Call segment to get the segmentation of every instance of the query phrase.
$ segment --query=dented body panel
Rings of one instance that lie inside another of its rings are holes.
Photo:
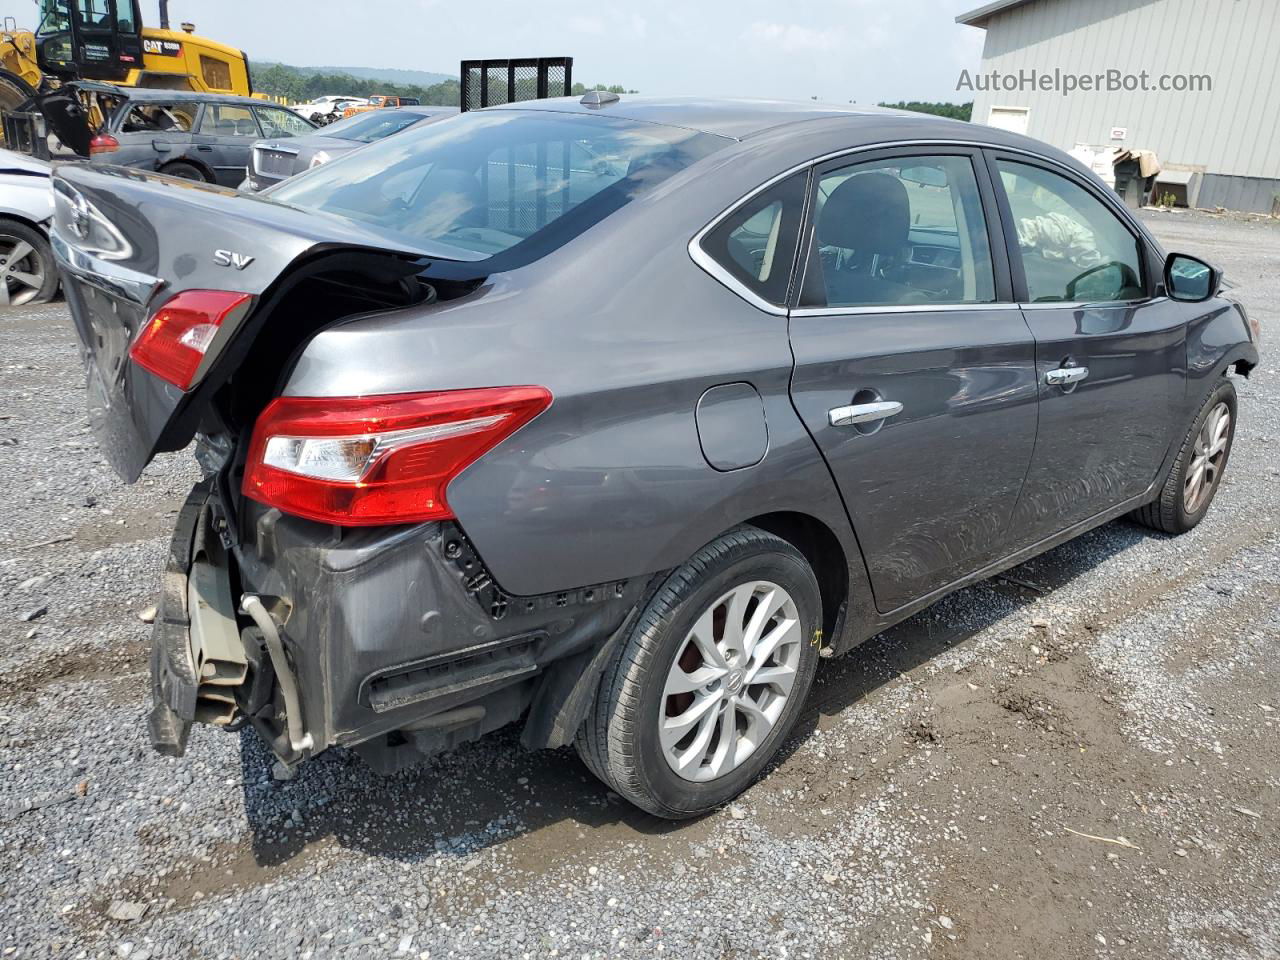
[[[62,171],[57,229],[73,313],[86,350],[98,434],[123,477],[134,479],[156,451],[182,448],[197,434],[207,476],[180,515],[156,629],[152,739],[161,750],[180,754],[191,722],[252,723],[288,767],[333,745],[352,747],[385,771],[520,720],[528,747],[562,746],[577,733],[611,654],[666,575],[720,535],[745,523],[790,537],[815,570],[823,596],[823,625],[810,642],[840,653],[962,585],[1012,565],[1149,500],[1155,488],[1059,525],[1030,543],[999,534],[989,549],[939,572],[937,543],[906,558],[928,568],[913,594],[877,609],[860,538],[832,468],[797,409],[795,305],[762,310],[694,261],[692,238],[762,184],[841,152],[899,143],[1029,148],[1029,141],[1003,132],[896,114],[656,103],[635,109],[636,123],[669,123],[683,115],[723,142],[715,150],[537,256],[479,255],[404,241],[403,235],[276,201],[117,169]],[[360,399],[536,384],[553,398],[548,407],[451,478],[448,520],[367,527],[313,522],[249,500],[242,491],[250,433],[267,404],[280,398]],[[127,361],[128,345],[157,306],[176,293],[197,288],[244,292],[253,302],[220,329],[191,389],[179,391]],[[992,387],[1000,378],[938,377],[952,391],[916,401],[902,421],[920,459],[955,433],[970,387],[993,410],[1020,403],[1019,442],[1035,444],[1040,374],[1032,363],[1034,337],[1005,281],[997,308],[1026,360],[1016,396]],[[1256,364],[1257,351],[1241,309],[1215,297],[1187,324],[1187,365],[1166,364],[1189,398],[1228,366]],[[852,485],[882,527],[910,529],[921,507],[878,474]],[[853,348],[816,366],[832,405],[850,403],[858,387]],[[924,350],[943,373],[991,362],[983,344],[951,334],[943,349]],[[74,237],[86,208],[101,215],[127,246],[115,260]],[[226,622],[192,625],[231,598],[241,650],[226,642]],[[878,381],[886,393],[912,375],[885,366]],[[871,435],[844,434],[843,449],[868,449]],[[830,329],[857,332],[858,316],[840,316]],[[902,324],[900,355],[920,347]],[[564,102],[529,109],[584,113]],[[998,505],[1011,513],[1018,478]],[[1045,147],[1052,163],[1073,162]]]

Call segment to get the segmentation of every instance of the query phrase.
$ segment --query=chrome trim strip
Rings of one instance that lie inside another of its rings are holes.
[[[263,151],[268,150],[296,156],[300,153],[299,149],[277,144],[256,144],[254,147],[255,150]]]
[[[763,191],[792,175],[835,159],[887,149],[926,147],[958,147],[1001,151],[1026,156],[1054,166],[1079,176],[1081,169],[1028,149],[975,140],[922,139],[882,141],[827,153],[796,164],[771,178],[733,202],[694,235],[688,246],[689,256],[704,271],[756,308],[773,315],[788,316],[788,310],[764,300],[731,275],[700,247],[702,239],[722,221],[739,207]],[[803,316],[805,311],[816,308],[798,308],[790,311],[791,315]],[[1138,223],[1126,209],[1129,224]],[[1118,196],[1112,206],[1116,209],[1121,209]],[[1147,235],[1139,223],[1139,231],[1143,236]],[[829,314],[833,312],[824,308],[823,312]],[[1018,306],[1017,304],[991,306]]]
[[[851,316],[885,314],[934,313],[947,312],[983,312],[997,310],[1019,310],[1019,304],[1007,302],[987,303],[937,304],[876,305],[848,307],[795,307],[791,312],[791,317],[830,316]]]
[[[57,263],[70,274],[107,293],[144,306],[164,281],[159,278],[126,268],[116,263],[96,257],[69,244],[55,229],[48,234]]]
[[[759,310],[774,316],[788,316],[787,308],[765,300],[732,275],[701,247],[702,240],[733,212],[759,194],[792,175],[808,167],[807,162],[787,170],[771,178],[741,197],[725,209],[695,234],[688,245],[688,252],[693,261],[713,278]]]
[[[772,303],[759,296],[743,284],[701,248],[700,243],[707,232],[715,227],[722,217],[698,233],[690,243],[688,249],[691,259],[713,278],[753,306],[762,311],[771,315],[785,317],[788,312],[786,308]]]
[[[1075,309],[1092,309],[1130,307],[1155,303],[1165,300],[1165,297],[1154,297],[1135,300],[1088,302],[1074,301],[1070,302],[1046,301],[1018,304],[1022,310]]]

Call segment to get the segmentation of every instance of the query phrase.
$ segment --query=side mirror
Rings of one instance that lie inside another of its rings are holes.
[[[1175,301],[1194,303],[1205,301],[1215,296],[1220,290],[1222,279],[1221,272],[1207,263],[1197,258],[1187,255],[1174,253],[1168,256],[1165,267],[1165,285],[1168,296]]]

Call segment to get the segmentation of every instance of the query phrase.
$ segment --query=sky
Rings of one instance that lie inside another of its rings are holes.
[[[650,95],[740,96],[867,103],[916,99],[960,102],[970,97],[955,91],[961,70],[979,67],[984,31],[954,23],[955,15],[984,4],[982,0],[641,0],[627,4],[561,0],[358,0],[170,0],[171,22],[193,21],[199,33],[244,49],[250,57],[305,66],[336,65],[421,69],[456,75],[460,59],[572,55],[575,81],[624,85]],[[158,25],[158,0],[142,0],[144,23]]]

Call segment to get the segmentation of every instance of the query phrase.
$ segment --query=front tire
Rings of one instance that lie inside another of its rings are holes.
[[[1207,513],[1223,477],[1232,447],[1237,416],[1237,396],[1233,383],[1224,377],[1219,380],[1204,401],[1184,440],[1171,470],[1156,500],[1130,515],[1142,525],[1170,534],[1181,534],[1196,527]]]
[[[610,787],[640,808],[667,819],[682,819],[701,815],[734,798],[755,780],[788,736],[802,710],[816,671],[822,612],[818,583],[804,557],[789,543],[754,527],[741,527],[715,540],[674,572],[651,599],[602,676],[594,705],[574,745],[589,768]]]

